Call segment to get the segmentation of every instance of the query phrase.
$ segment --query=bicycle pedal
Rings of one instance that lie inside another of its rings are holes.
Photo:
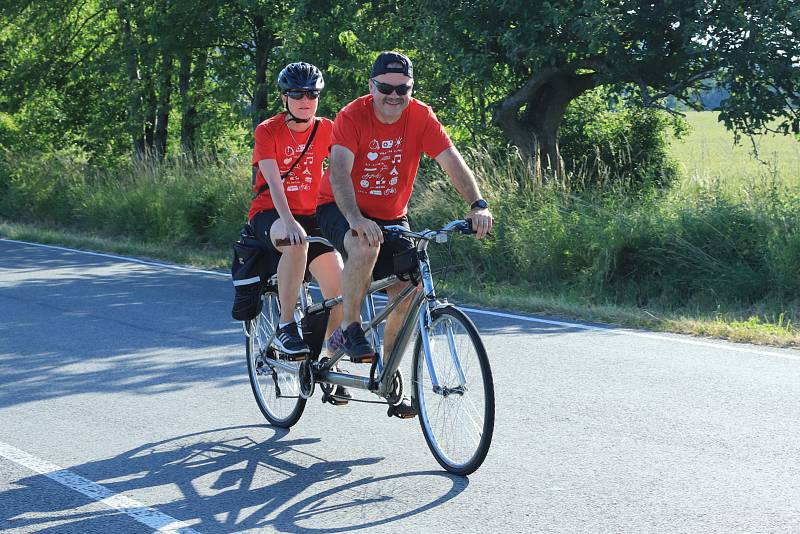
[[[329,403],[336,406],[340,406],[347,405],[351,399],[349,398],[339,396],[335,395],[330,395],[328,399]]]
[[[387,417],[397,417],[401,419],[411,419],[417,416],[417,411],[409,406],[402,407],[402,405],[394,406],[390,405],[387,411]]]
[[[304,361],[307,357],[309,353],[289,354],[283,353],[279,353],[279,359],[286,361],[298,362]]]
[[[350,360],[352,363],[361,364],[372,363],[376,360],[377,354],[366,354],[368,355],[356,356],[350,356]]]

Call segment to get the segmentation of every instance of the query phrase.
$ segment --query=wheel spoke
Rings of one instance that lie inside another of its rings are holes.
[[[268,363],[275,354],[269,346],[269,342],[276,328],[279,317],[278,297],[276,293],[268,292],[264,294],[262,311],[251,324],[252,335],[247,340],[248,363],[250,370],[250,379],[254,395],[261,411],[271,423],[279,426],[288,427],[295,423],[302,413],[305,406],[305,400],[299,398],[299,382],[296,373],[277,367],[273,369]],[[258,369],[258,361],[262,362],[260,373]]]
[[[461,312],[449,307],[433,311],[429,332],[430,364],[436,374],[439,394],[434,392],[422,343],[417,344],[414,384],[420,406],[420,421],[430,448],[436,458],[447,469],[458,474],[467,474],[475,470],[484,459],[490,443],[494,419],[493,390],[487,356],[479,337],[469,321]]]

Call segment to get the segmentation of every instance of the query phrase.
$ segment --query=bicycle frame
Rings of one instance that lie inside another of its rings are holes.
[[[372,336],[373,344],[378,352],[378,360],[372,368],[370,377],[336,371],[334,367],[344,356],[344,349],[339,349],[332,358],[314,365],[315,380],[319,382],[371,391],[381,397],[386,398],[392,393],[393,379],[412,336],[417,332],[422,332],[422,346],[434,390],[438,389],[439,385],[431,359],[428,332],[431,311],[439,307],[452,305],[437,301],[427,251],[430,240],[444,234],[455,228],[455,221],[440,231],[431,230],[420,233],[411,232],[401,227],[386,227],[391,230],[418,238],[416,248],[418,265],[422,287],[410,283],[378,313],[375,312],[374,294],[401,281],[396,275],[372,282],[365,297],[368,322],[364,331]],[[398,332],[392,351],[384,361],[378,329],[391,312],[406,298],[412,298],[407,314]],[[303,283],[300,293],[301,308],[308,314],[320,313],[341,303],[344,298],[340,295],[308,306],[307,284]],[[451,352],[463,388],[465,380],[455,349],[452,330],[448,329],[447,333]],[[279,360],[271,360],[270,364],[291,372],[297,370],[297,365]],[[309,237],[308,242],[324,241],[319,238]]]

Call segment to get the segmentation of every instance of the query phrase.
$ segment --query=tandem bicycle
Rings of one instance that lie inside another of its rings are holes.
[[[296,320],[311,351],[299,361],[280,353],[272,343],[280,315],[276,274],[271,278],[262,293],[262,310],[254,319],[244,323],[249,378],[255,398],[262,413],[272,425],[289,428],[299,420],[318,383],[325,403],[334,400],[334,387],[340,385],[373,393],[378,398],[369,402],[388,405],[389,414],[403,399],[406,387],[399,366],[408,346],[414,340],[410,395],[428,446],[438,463],[449,472],[464,476],[474,472],[484,461],[492,440],[495,412],[493,379],[486,350],[476,327],[466,314],[453,304],[437,298],[427,248],[431,242],[444,243],[454,234],[474,234],[469,220],[453,220],[441,229],[415,232],[400,226],[387,226],[382,229],[387,238],[402,237],[410,239],[415,245],[410,251],[409,271],[372,282],[365,297],[366,321],[362,321],[366,335],[371,337],[376,353],[367,373],[357,374],[339,371],[336,364],[345,357],[342,347],[329,357],[320,358],[329,310],[342,302],[342,295],[315,303],[311,297],[309,279],[304,280],[294,312]],[[382,323],[395,307],[406,298],[413,299],[390,355],[382,355]],[[378,311],[375,294],[400,281],[410,279],[406,288]],[[306,237],[307,242],[329,243],[321,237]]]

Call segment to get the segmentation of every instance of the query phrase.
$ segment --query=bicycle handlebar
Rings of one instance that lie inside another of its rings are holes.
[[[438,230],[424,230],[420,232],[414,232],[402,226],[396,225],[391,225],[381,228],[384,234],[390,237],[394,237],[405,236],[429,240],[433,239],[439,234],[457,231],[463,234],[475,234],[478,232],[472,228],[472,220],[468,218],[467,219],[453,220],[442,228]],[[326,239],[321,237],[307,236],[304,240],[309,243],[318,243],[329,246],[333,245]],[[288,246],[292,245],[291,241],[287,238],[280,238],[275,241],[276,246]],[[351,229],[351,235],[358,237],[358,232]]]
[[[310,244],[313,243],[318,243],[329,246],[333,245],[326,239],[322,237],[308,236],[304,240]],[[291,241],[287,238],[279,238],[274,242],[278,246],[288,246],[292,245]]]

